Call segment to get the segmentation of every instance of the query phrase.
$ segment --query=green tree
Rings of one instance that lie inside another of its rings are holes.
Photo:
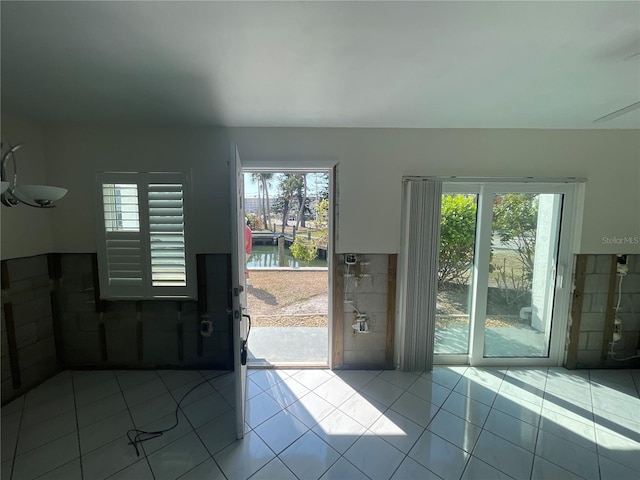
[[[538,194],[509,193],[497,197],[494,205],[493,232],[499,236],[501,242],[513,245],[522,265],[525,279],[531,284],[533,272],[538,211]]]
[[[329,196],[329,174],[325,172],[316,173],[314,177],[315,181],[315,191],[317,200],[324,199],[328,200]]]
[[[328,229],[329,221],[328,223],[329,217],[328,213],[329,209],[329,204],[328,199],[324,198],[318,203],[316,207],[317,219],[316,227],[318,230],[318,234],[316,237],[316,246],[322,246],[327,247],[328,243],[328,238],[329,234]]]
[[[448,282],[452,283],[463,284],[468,281],[468,272],[473,262],[476,218],[477,207],[474,196],[456,195],[442,195],[440,247],[438,276],[439,282],[444,283]]]
[[[318,250],[316,245],[313,240],[309,240],[301,236],[296,236],[294,241],[289,248],[294,258],[295,258],[308,264],[318,256]]]

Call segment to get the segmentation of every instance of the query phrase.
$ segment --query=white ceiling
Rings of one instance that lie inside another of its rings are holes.
[[[48,124],[244,126],[475,128],[640,128],[640,110],[603,124],[592,124],[594,119],[640,100],[640,58],[626,59],[640,51],[640,2],[478,2],[150,2],[1,2],[2,112]]]

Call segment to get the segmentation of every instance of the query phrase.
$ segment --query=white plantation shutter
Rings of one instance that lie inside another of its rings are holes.
[[[102,219],[99,226],[104,247],[104,253],[99,262],[99,267],[104,275],[101,284],[101,296],[126,297],[137,297],[142,296],[144,289],[144,279],[146,275],[146,265],[144,243],[141,230],[139,204],[139,193],[138,184],[134,182],[135,178],[128,176],[120,178],[120,183],[116,177],[105,177],[101,183],[101,209]]]
[[[173,183],[163,184],[155,183],[148,185],[149,226],[149,237],[151,268],[151,281],[153,287],[183,287],[187,285],[186,268],[185,233],[183,199],[183,185],[179,183]]]
[[[102,298],[139,298],[184,297],[195,298],[196,286],[194,280],[194,261],[188,257],[186,231],[186,175],[165,173],[107,173],[98,175],[100,198],[98,237],[103,247],[98,251]]]
[[[143,285],[144,269],[144,256],[142,248],[140,234],[131,232],[106,232],[106,249],[109,281],[112,286],[131,287],[140,287]]]

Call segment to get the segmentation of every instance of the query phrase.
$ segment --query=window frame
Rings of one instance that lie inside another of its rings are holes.
[[[197,280],[195,255],[191,252],[190,175],[184,172],[98,172],[95,177],[96,207],[96,226],[100,299],[112,300],[127,299],[131,300],[154,299],[197,299]],[[182,188],[182,212],[185,264],[186,286],[154,286],[152,279],[149,192],[151,184],[180,184]],[[118,237],[119,233],[132,233],[130,232],[107,232],[104,210],[103,184],[133,184],[137,185],[138,202],[137,209],[139,220],[139,235],[141,267],[141,285],[128,284],[124,285],[113,284],[108,256],[108,236]]]

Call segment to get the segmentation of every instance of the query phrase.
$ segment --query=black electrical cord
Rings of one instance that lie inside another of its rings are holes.
[[[240,362],[243,366],[247,364],[248,352],[248,339],[250,334],[251,328],[251,317],[247,314],[242,314],[242,316],[248,320],[248,327],[247,334],[245,339],[241,341]]]
[[[189,394],[197,388],[213,379],[221,377],[232,373],[234,372],[228,372],[223,374],[204,380],[193,387],[182,396],[175,409],[175,423],[170,427],[162,430],[152,431],[146,431],[138,429],[131,429],[127,431],[127,436],[129,440],[129,444],[134,446],[137,456],[140,456],[138,445],[146,441],[162,436],[164,433],[176,428],[179,422],[178,415],[180,405]],[[135,433],[133,437],[130,434]]]
[[[245,339],[245,343],[247,343],[249,338],[249,336],[251,329],[251,319],[250,315],[246,314],[241,315],[248,320],[248,328],[247,335]]]

